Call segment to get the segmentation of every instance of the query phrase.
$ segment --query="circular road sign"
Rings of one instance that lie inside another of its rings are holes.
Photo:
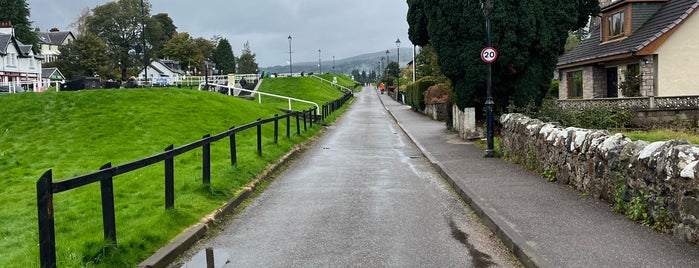
[[[498,53],[496,49],[492,47],[487,47],[483,49],[481,53],[481,58],[484,62],[489,63],[490,63],[494,62],[497,58],[498,57]]]

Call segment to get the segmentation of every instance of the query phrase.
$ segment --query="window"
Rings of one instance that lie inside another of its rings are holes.
[[[623,11],[614,14],[609,17],[608,18],[608,36],[611,38],[617,37],[624,34],[624,13]]]
[[[583,94],[583,87],[582,70],[579,71],[567,72],[567,77],[568,94],[569,98],[582,98]]]

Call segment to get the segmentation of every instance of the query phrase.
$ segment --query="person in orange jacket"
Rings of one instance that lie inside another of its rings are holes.
[[[379,89],[382,95],[383,94],[384,94],[385,87],[384,83],[380,83],[379,85]]]

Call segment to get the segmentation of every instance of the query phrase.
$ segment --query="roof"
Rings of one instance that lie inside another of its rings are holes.
[[[68,31],[64,32],[38,32],[37,34],[40,44],[55,45],[62,45],[69,35],[72,35],[72,32]]]
[[[57,68],[53,67],[54,68],[42,68],[42,72],[41,77],[46,79],[50,78],[53,74],[57,72],[59,75],[63,77],[63,75]]]
[[[11,40],[12,40],[12,36],[7,34],[0,34],[0,54],[5,55],[7,54],[7,49],[10,44]]]
[[[659,39],[664,35],[670,33],[687,18],[695,12],[699,6],[699,0],[672,0],[667,2],[647,21],[639,28],[624,40],[601,43],[600,32],[601,24],[597,25],[590,33],[591,38],[582,41],[579,46],[560,57],[558,62],[558,66],[567,65],[588,61],[601,60],[604,58],[634,53],[638,52]]]

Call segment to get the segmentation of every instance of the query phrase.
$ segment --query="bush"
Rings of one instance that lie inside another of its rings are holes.
[[[538,118],[546,122],[558,122],[564,126],[571,127],[569,126],[592,129],[622,128],[630,124],[632,117],[632,113],[623,109],[614,109],[610,107],[602,105],[596,105],[579,110],[568,110],[560,108],[557,104],[556,100],[544,99],[540,108],[534,117]]]
[[[447,103],[450,99],[450,94],[451,90],[445,84],[439,83],[441,84],[436,84],[429,87],[425,92],[424,101],[426,105],[433,104],[440,104]]]
[[[410,84],[406,88],[406,100],[408,105],[412,106],[413,110],[424,110],[426,106],[425,101],[425,91],[431,86],[437,84],[433,77],[423,77],[415,82]]]

